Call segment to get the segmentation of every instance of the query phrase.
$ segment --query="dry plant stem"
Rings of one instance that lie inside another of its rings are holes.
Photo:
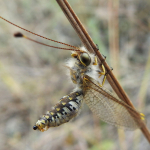
[[[118,96],[130,106],[134,109],[135,109],[132,103],[129,99],[125,92],[113,74],[110,68],[103,57],[97,49],[96,45],[94,43],[88,33],[85,29],[77,16],[74,12],[71,7],[67,1],[68,0],[56,0],[59,5],[66,16],[75,30],[86,48],[91,52],[95,52],[95,53],[99,59],[102,64],[103,64],[107,71],[108,72],[107,79],[109,83]],[[149,142],[150,144],[150,134],[145,124],[143,123],[141,130]]]
[[[91,49],[92,51],[92,48],[87,39],[82,31],[82,30],[79,25],[77,21],[76,21],[74,16],[72,14],[70,10],[71,9],[68,9],[67,5],[66,5],[64,0],[57,0],[57,2],[68,19],[78,35],[86,48],[91,51],[90,52],[92,52]],[[67,4],[69,3],[67,2],[66,2]]]

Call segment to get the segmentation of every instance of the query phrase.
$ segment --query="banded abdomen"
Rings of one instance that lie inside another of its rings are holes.
[[[35,126],[33,126],[33,129],[36,130],[45,131],[50,127],[55,127],[60,125],[69,121],[77,115],[81,106],[83,99],[83,95],[82,91],[77,91],[72,93],[68,95],[67,95],[60,99],[59,103],[58,103],[54,106],[53,110],[49,111],[41,118],[37,121]]]

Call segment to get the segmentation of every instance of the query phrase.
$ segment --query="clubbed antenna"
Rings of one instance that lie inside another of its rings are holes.
[[[18,32],[14,34],[14,37],[18,38],[19,37],[23,37],[23,34],[19,32]]]
[[[64,45],[77,49],[79,48],[65,43],[54,40],[40,35],[30,31],[26,29],[15,24],[0,16],[0,18],[9,23],[23,30],[32,34],[40,37],[48,40],[54,42]]]
[[[19,38],[24,38],[36,43],[49,47],[55,48],[58,49],[68,50],[73,51],[82,51],[80,49],[76,47],[76,49],[71,49],[59,47],[53,46],[46,44],[43,43],[32,39],[24,35],[20,32],[18,32],[14,34],[14,37]]]

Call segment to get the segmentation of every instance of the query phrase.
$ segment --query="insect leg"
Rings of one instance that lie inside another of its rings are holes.
[[[104,77],[102,82],[103,83],[98,85],[101,87],[104,85],[106,78],[107,74],[109,74],[109,71],[111,71],[114,69],[111,67],[111,70],[110,69],[106,74],[106,70],[103,64],[101,64],[102,71],[99,71],[99,75],[100,73],[99,78],[103,75],[104,75]]]
[[[99,79],[103,74],[104,76],[102,83],[103,84],[99,84],[100,88],[101,87],[104,85],[106,78],[107,72],[106,74],[105,68],[103,64],[101,64],[102,71],[98,71],[99,75]]]

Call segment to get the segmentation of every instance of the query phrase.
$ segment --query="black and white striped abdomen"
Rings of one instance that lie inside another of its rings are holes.
[[[67,95],[60,99],[59,103],[58,103],[54,106],[53,110],[47,112],[42,118],[37,121],[35,126],[33,126],[34,131],[35,130],[37,129],[41,131],[45,131],[50,127],[55,127],[60,125],[69,121],[73,118],[78,114],[80,108],[83,101],[83,95],[82,91],[77,91],[72,93],[68,95]]]

